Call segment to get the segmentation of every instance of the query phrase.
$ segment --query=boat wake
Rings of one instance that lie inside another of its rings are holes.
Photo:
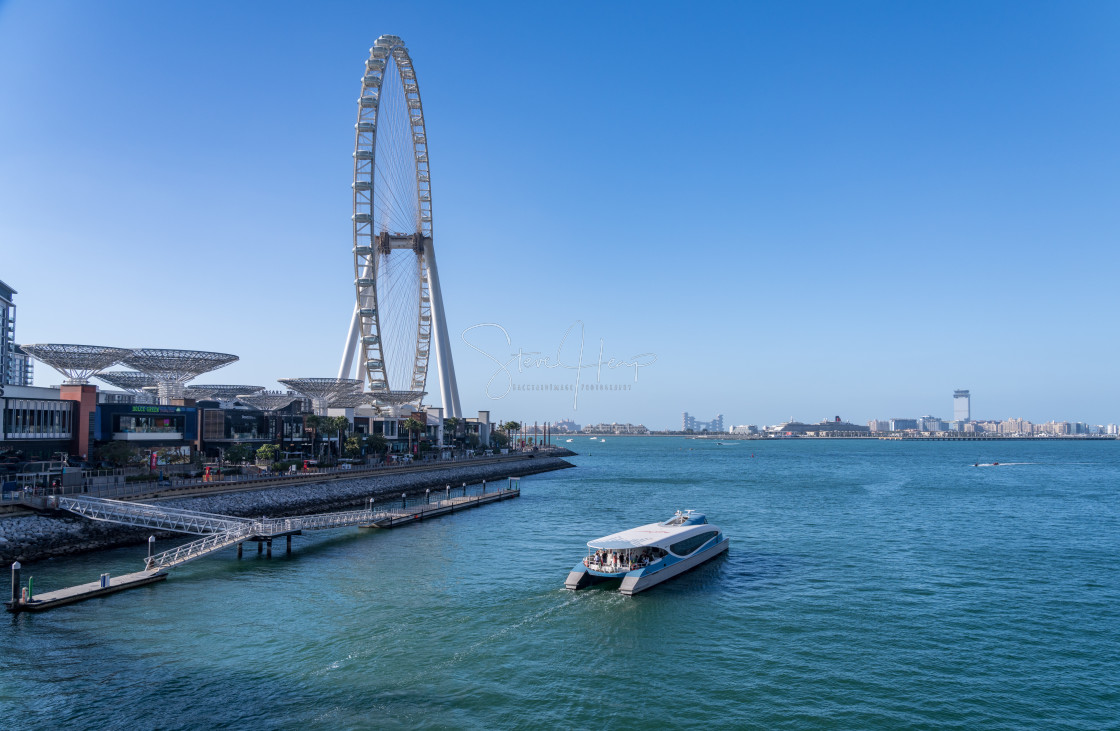
[[[417,678],[418,682],[421,678],[429,677],[429,670],[437,668],[446,668],[457,664],[471,656],[480,649],[511,632],[547,619],[552,615],[571,606],[582,599],[580,595],[569,592],[561,588],[551,593],[563,592],[566,596],[564,600],[532,614],[526,615],[519,620],[504,626],[461,651],[455,653],[446,661],[437,665],[428,666]]]

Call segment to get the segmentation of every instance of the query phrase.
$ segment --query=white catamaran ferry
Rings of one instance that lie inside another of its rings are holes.
[[[689,510],[683,512],[679,511],[667,521],[637,527],[588,542],[588,556],[575,566],[565,581],[565,588],[575,590],[606,580],[621,579],[620,592],[625,595],[635,594],[692,568],[728,550],[729,540],[718,527],[708,524],[705,515]]]

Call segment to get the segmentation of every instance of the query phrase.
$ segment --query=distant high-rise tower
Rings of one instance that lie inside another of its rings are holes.
[[[0,280],[0,395],[3,395],[4,385],[31,386],[32,363],[31,358],[19,348],[15,341],[15,323],[16,307],[13,296],[18,292]]]
[[[685,411],[682,416],[682,430],[700,432],[706,431],[711,432],[724,432],[723,414],[717,414],[716,418],[708,422],[698,420]]]
[[[963,422],[970,421],[970,394],[969,390],[955,390],[953,400],[953,414],[954,421]]]

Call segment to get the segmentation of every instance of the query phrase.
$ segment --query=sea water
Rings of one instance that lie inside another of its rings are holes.
[[[388,531],[345,529],[297,536],[291,556],[258,557],[251,543],[240,561],[233,548],[174,570],[163,583],[47,612],[6,617],[0,636],[0,726],[15,728],[704,728],[1106,728],[1120,720],[1120,442],[997,441],[947,444],[866,440],[713,441],[607,437],[607,442],[580,441],[574,469],[522,479],[522,497]],[[700,509],[732,539],[728,554],[630,599],[605,586],[571,593],[561,587],[590,539],[668,517],[677,509]],[[26,565],[38,592],[142,568],[146,545]]]

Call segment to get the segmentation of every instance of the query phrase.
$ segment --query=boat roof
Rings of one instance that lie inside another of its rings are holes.
[[[707,525],[706,516],[692,511],[682,513],[678,511],[676,515],[666,521],[644,525],[599,538],[588,542],[587,547],[597,549],[623,549],[649,547],[662,547],[674,542],[683,535],[694,532],[696,528]]]

